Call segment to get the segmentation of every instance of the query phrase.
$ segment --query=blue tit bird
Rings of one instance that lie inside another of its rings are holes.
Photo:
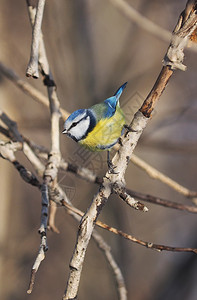
[[[67,119],[64,124],[64,128],[63,133],[66,134],[75,141],[84,146],[91,151],[95,151],[108,150],[115,145],[118,141],[123,131],[125,123],[125,119],[124,114],[121,108],[120,109],[119,99],[123,91],[126,86],[127,82],[120,87],[112,97],[108,98],[103,102],[95,105],[87,109],[80,109],[73,112]]]

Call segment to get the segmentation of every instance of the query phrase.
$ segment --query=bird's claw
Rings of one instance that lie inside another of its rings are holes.
[[[126,124],[124,124],[124,128],[129,131],[132,131],[131,128],[132,127]]]
[[[108,169],[109,167],[108,172],[110,174],[117,174],[120,172],[115,172],[115,169],[118,167],[114,165],[113,164],[110,159],[109,161],[108,159]]]

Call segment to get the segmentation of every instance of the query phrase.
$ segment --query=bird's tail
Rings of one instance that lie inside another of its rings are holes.
[[[117,101],[120,97],[123,91],[127,84],[127,82],[125,82],[116,92],[114,95],[117,99]]]

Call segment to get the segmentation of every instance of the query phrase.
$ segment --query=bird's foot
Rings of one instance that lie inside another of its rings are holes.
[[[128,131],[132,131],[130,126],[126,124],[124,124],[124,128],[128,130]]]
[[[108,173],[111,174],[117,174],[120,172],[115,172],[115,169],[118,167],[114,165],[113,164],[111,161],[108,161]]]
[[[111,174],[117,174],[120,172],[115,172],[115,169],[118,167],[114,165],[110,159],[109,152],[108,150],[107,165],[108,163],[108,173]]]

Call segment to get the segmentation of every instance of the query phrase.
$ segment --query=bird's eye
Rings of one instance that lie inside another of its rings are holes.
[[[73,122],[70,128],[70,129],[74,127],[79,123],[77,122]]]

